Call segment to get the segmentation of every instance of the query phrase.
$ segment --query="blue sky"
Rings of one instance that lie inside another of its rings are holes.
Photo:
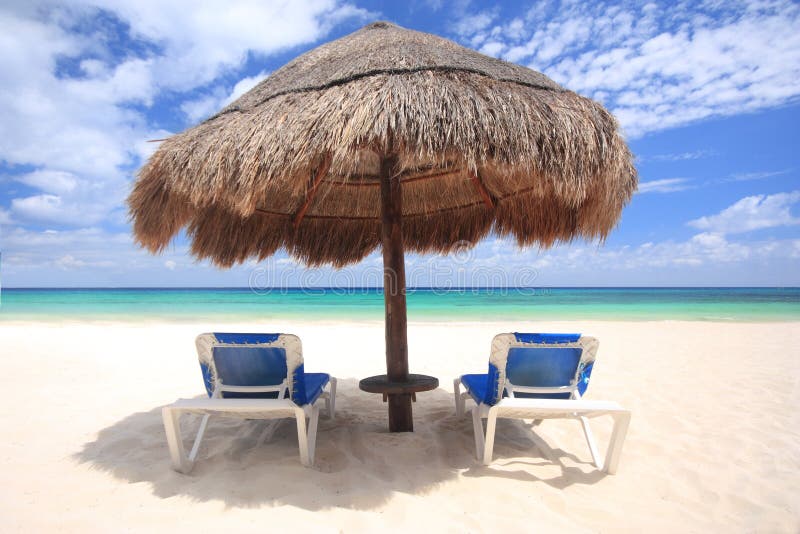
[[[387,19],[406,27],[436,33],[483,52],[542,71],[566,87],[604,103],[618,118],[637,160],[641,189],[624,212],[621,223],[605,244],[578,242],[548,250],[518,250],[514,244],[491,237],[460,258],[408,257],[417,284],[426,285],[448,276],[469,282],[474,272],[491,273],[492,279],[549,286],[656,285],[800,285],[800,5],[781,0],[665,3],[423,1],[373,2],[327,0],[284,2],[232,0],[225,3],[133,0],[77,0],[65,6],[49,2],[0,2],[0,213],[3,285],[7,286],[243,286],[256,279],[282,284],[371,283],[381,263],[377,255],[341,273],[327,268],[308,272],[282,253],[262,264],[249,263],[224,272],[190,258],[183,237],[161,256],[151,256],[132,245],[124,202],[136,170],[156,146],[148,142],[188,128],[243,93],[274,69],[318,44],[347,34],[374,20]]]

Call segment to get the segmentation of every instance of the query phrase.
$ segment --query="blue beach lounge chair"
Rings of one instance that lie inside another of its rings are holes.
[[[248,419],[276,419],[265,433],[270,436],[280,419],[294,417],[296,421],[301,462],[306,466],[313,465],[319,410],[316,402],[323,398],[328,416],[334,418],[336,379],[327,374],[304,372],[301,342],[297,336],[284,334],[205,333],[197,337],[196,344],[202,374],[209,399],[181,399],[161,410],[173,468],[187,474],[193,467],[210,415]],[[186,455],[180,429],[180,416],[185,413],[203,414],[203,418],[190,453]]]
[[[492,342],[488,374],[466,374],[454,380],[456,411],[459,416],[463,415],[467,398],[475,402],[472,414],[477,458],[488,466],[492,461],[496,421],[497,417],[539,420],[550,418],[572,418],[581,422],[595,467],[611,474],[616,472],[631,413],[615,402],[586,400],[582,397],[587,388],[599,344],[596,339],[578,334],[547,334],[506,333],[495,336]],[[587,418],[610,415],[615,422],[605,460],[600,458]],[[482,419],[487,419],[485,437]],[[460,393],[462,384],[467,391]]]

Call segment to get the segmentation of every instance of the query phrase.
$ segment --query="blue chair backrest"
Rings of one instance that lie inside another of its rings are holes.
[[[587,388],[597,348],[597,342],[594,338],[584,337],[580,334],[520,333],[499,334],[493,339],[485,394],[482,402],[491,405],[497,403],[505,394],[505,380],[516,386],[539,387],[564,387],[570,385],[575,379],[578,391],[582,396]],[[571,393],[519,393],[515,392],[515,396],[526,398],[570,398]]]
[[[287,377],[286,352],[284,348],[278,347],[251,346],[245,345],[217,345],[212,348],[214,363],[218,377],[224,385],[235,386],[271,386],[281,384]],[[253,393],[223,392],[223,398],[277,398],[277,392]]]
[[[238,333],[216,332],[200,334],[196,340],[199,361],[205,386],[209,397],[213,394],[215,378],[219,378],[224,385],[239,386],[270,386],[279,385],[283,380],[288,378],[292,400],[300,406],[308,402],[305,386],[305,376],[301,345],[298,337],[290,334],[266,333]],[[241,397],[252,398],[275,398],[277,393],[246,393],[224,392],[222,397],[229,398]]]
[[[541,347],[516,347],[510,348],[506,367],[506,377],[513,385],[533,387],[556,387],[569,386],[576,375],[582,354],[582,348],[572,347],[539,346]],[[525,393],[519,393],[514,396],[541,398],[570,398],[570,393],[541,394]]]

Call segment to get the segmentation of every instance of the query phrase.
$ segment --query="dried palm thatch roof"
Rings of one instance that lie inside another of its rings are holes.
[[[636,170],[615,119],[600,104],[564,89],[540,73],[472,51],[439,37],[379,22],[299,56],[207,121],[165,140],[141,170],[129,199],[136,240],[153,252],[161,251],[184,226],[192,240],[192,253],[226,267],[250,258],[264,259],[282,248],[309,264],[343,265],[360,260],[380,245],[380,189],[378,175],[381,155],[392,152],[399,156],[396,176],[402,183],[404,240],[407,251],[446,252],[464,241],[474,244],[490,232],[514,236],[520,244],[547,246],[576,237],[603,238],[612,229],[637,186]]]

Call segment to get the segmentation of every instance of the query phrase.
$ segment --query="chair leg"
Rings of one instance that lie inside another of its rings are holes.
[[[618,412],[613,414],[614,424],[604,464],[605,471],[610,474],[616,473],[621,455],[622,447],[628,430],[630,419],[630,412]]]
[[[305,466],[309,466],[310,464],[308,449],[308,436],[306,430],[306,419],[304,410],[298,406],[295,410],[295,415],[298,438],[298,444],[301,463]]]
[[[337,386],[337,382],[335,378],[331,377],[329,382],[330,386],[329,396],[328,401],[326,404],[327,412],[329,418],[333,419],[335,415],[335,403]]]
[[[476,405],[472,410],[472,415],[474,436],[476,451],[476,457],[480,462],[483,458],[484,440],[484,434],[482,420],[480,413],[480,405]]]
[[[460,388],[460,378],[456,378],[454,381],[454,394],[456,411],[456,415],[459,417],[463,416],[464,412],[464,403],[461,397]]]
[[[319,416],[319,407],[315,406],[308,406],[304,409],[299,407],[295,408],[295,416],[297,425],[298,439],[298,445],[302,465],[309,467],[313,465],[315,453],[316,436]],[[306,423],[306,414],[309,418],[308,425]]]
[[[495,407],[489,409],[487,416],[487,423],[483,459],[483,464],[488,466],[492,463],[493,449],[496,428],[497,414]]]
[[[193,466],[193,462],[187,458],[183,444],[180,426],[180,421],[181,411],[167,406],[162,409],[162,416],[173,469],[184,474],[188,474],[191,470]]]
[[[319,408],[316,406],[312,406],[308,424],[308,433],[307,444],[308,450],[309,466],[313,465],[315,458],[316,437],[319,417]]]
[[[472,410],[472,415],[477,459],[485,465],[490,465],[492,461],[497,415],[497,411],[495,407],[489,408],[486,417],[487,421],[485,437],[484,435],[481,410],[482,411],[483,405],[476,405]]]
[[[603,464],[600,458],[594,437],[589,424],[588,418],[581,416],[579,417],[585,436],[595,467],[601,470],[603,469]]]

